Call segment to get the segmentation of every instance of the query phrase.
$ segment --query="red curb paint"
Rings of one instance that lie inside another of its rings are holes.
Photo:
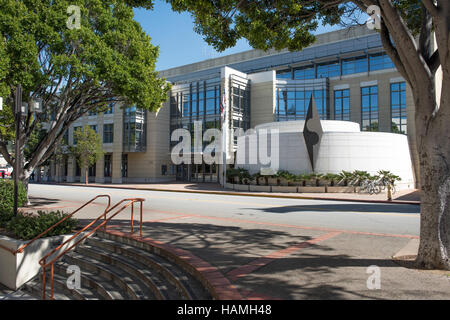
[[[143,238],[114,230],[107,230],[107,233],[114,235],[131,238],[137,241],[146,243],[160,250],[164,250],[171,255],[179,259],[197,272],[210,286],[214,298],[220,300],[241,300],[242,296],[230,282],[229,280],[222,275],[218,269],[189,252],[183,249],[176,248],[170,245],[162,243],[163,242],[153,240],[149,238]],[[206,272],[201,269],[207,267],[212,271]]]
[[[170,220],[179,219],[183,219],[192,217],[195,215],[181,215],[179,216],[167,218],[164,218],[153,220],[144,221],[143,223],[149,223],[160,222]]]
[[[310,246],[313,244],[329,239],[343,233],[341,232],[331,232],[315,238],[298,244],[269,254],[261,258],[257,258],[246,265],[242,266],[228,272],[227,275],[233,282],[237,280],[242,277],[246,276],[251,273],[260,268],[276,260],[287,256],[299,250]]]

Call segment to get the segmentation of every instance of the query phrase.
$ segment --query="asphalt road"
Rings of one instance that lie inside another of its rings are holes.
[[[58,201],[69,201],[76,207],[89,200],[97,194],[110,194],[113,203],[125,198],[136,197],[145,198],[144,208],[145,219],[151,219],[157,212],[185,215],[193,214],[211,217],[240,219],[250,221],[272,224],[284,224],[354,231],[419,236],[419,205],[355,203],[357,202],[295,199],[282,199],[242,196],[195,194],[134,190],[63,186],[30,184],[30,196],[47,199],[49,204]]]

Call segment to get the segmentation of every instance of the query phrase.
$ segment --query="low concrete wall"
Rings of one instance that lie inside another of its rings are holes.
[[[45,255],[63,242],[69,239],[73,235],[65,235],[39,239],[26,248],[25,247],[24,252],[14,255],[10,252],[0,248],[0,283],[13,290],[17,290],[21,286],[39,273],[40,269],[39,260]],[[17,240],[6,236],[0,235],[0,244],[13,250],[16,250],[30,241]],[[71,245],[74,242],[70,242],[61,249],[63,249]],[[79,237],[82,237],[82,233]]]
[[[263,192],[271,192],[271,186],[259,185],[250,185],[250,191]]]
[[[234,190],[243,191],[249,191],[249,185],[238,184],[234,184]]]
[[[326,191],[325,186],[307,186],[303,187],[298,187],[298,191],[296,192],[303,193],[325,193]]]
[[[352,186],[328,186],[327,188],[327,192],[330,193],[353,193],[355,192],[355,188]]]
[[[283,193],[293,193],[297,192],[297,188],[299,187],[293,186],[272,186],[272,192]]]

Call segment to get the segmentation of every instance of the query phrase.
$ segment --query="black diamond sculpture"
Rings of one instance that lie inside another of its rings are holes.
[[[312,94],[311,97],[303,130],[303,134],[311,165],[313,172],[315,168],[315,163],[319,149],[321,139],[323,132],[323,130],[320,122],[320,118],[317,109],[315,101]]]

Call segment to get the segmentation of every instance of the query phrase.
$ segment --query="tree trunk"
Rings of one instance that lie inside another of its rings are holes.
[[[418,115],[416,118],[418,137],[418,146],[420,162],[421,206],[420,229],[420,243],[419,250],[416,262],[418,267],[428,269],[443,269],[450,270],[450,262],[449,258],[450,250],[450,131],[448,125],[450,122],[450,114],[447,110],[448,106],[444,109],[442,104],[439,111],[433,118],[431,115],[423,116]]]
[[[85,184],[88,185],[89,183],[89,170],[88,166],[85,170]]]

